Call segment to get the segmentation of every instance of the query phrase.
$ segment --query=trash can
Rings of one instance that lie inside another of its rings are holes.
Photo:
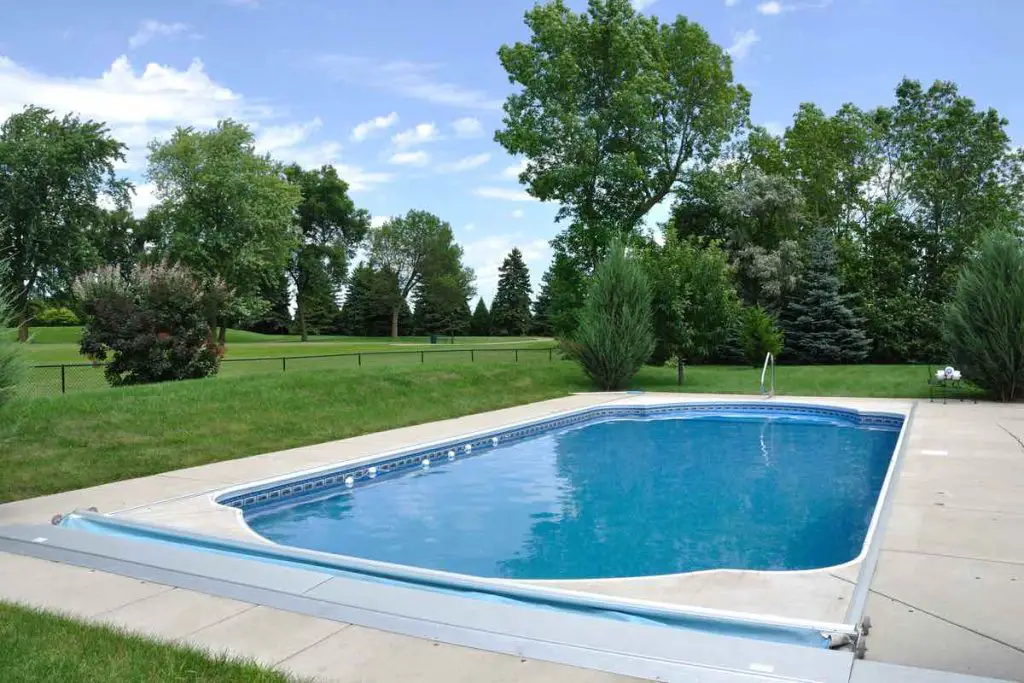
[[[430,336],[430,344],[437,344],[437,340],[438,338],[436,333],[432,333]]]

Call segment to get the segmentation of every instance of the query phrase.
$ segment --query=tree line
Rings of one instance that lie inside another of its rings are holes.
[[[590,280],[616,240],[646,265],[657,342],[649,359],[732,362],[774,351],[784,360],[807,363],[945,361],[950,350],[942,334],[943,309],[951,302],[956,278],[988,231],[1020,231],[1024,206],[1023,153],[1011,145],[1006,120],[993,109],[980,109],[951,82],[938,81],[929,86],[907,79],[896,85],[893,102],[867,110],[847,103],[830,115],[811,102],[801,105],[781,135],[750,123],[750,92],[734,81],[730,56],[699,25],[680,16],[669,23],[637,13],[627,0],[590,0],[587,11],[576,13],[559,0],[526,11],[530,40],[501,47],[498,56],[517,90],[505,100],[503,126],[494,137],[508,152],[526,159],[520,181],[535,198],[556,203],[563,228],[553,241],[554,255],[535,304],[536,317],[563,339],[577,334]],[[657,204],[671,202],[670,215],[657,238],[644,228],[644,219]]]

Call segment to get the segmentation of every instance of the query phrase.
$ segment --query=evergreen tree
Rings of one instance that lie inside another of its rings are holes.
[[[260,288],[260,298],[268,304],[268,308],[260,317],[246,325],[245,329],[265,334],[288,334],[292,320],[289,308],[290,302],[290,296],[287,279],[284,273],[281,273],[265,284]]]
[[[576,330],[585,295],[586,282],[584,276],[563,253],[556,251],[551,265],[542,278],[542,286],[537,300],[534,305],[534,334],[541,334],[564,338],[570,337]]]
[[[432,276],[424,280],[416,290],[413,326],[416,334],[433,334],[437,333],[450,335],[465,334],[469,329],[471,315],[467,301],[475,292],[472,284],[473,274],[471,269],[463,268],[455,271]]]
[[[788,359],[800,363],[854,363],[862,361],[870,351],[870,341],[861,328],[862,322],[848,306],[850,295],[840,294],[841,282],[837,274],[837,257],[833,239],[826,230],[818,230],[809,243],[809,263],[792,298],[784,312],[785,351]]]
[[[359,265],[352,273],[345,302],[334,326],[343,334],[354,336],[385,336],[390,334],[391,304],[397,289],[395,278],[385,272],[377,270],[365,263]],[[406,303],[400,307],[398,321],[398,331],[400,335],[409,335],[412,331],[412,313]]]
[[[513,248],[500,267],[497,290],[491,311],[492,328],[495,334],[524,336],[530,328],[531,318],[530,307],[531,303],[530,298],[532,291],[528,269],[518,248]]]
[[[489,336],[491,333],[491,323],[490,314],[483,299],[480,298],[472,314],[470,325],[470,334],[474,336]]]

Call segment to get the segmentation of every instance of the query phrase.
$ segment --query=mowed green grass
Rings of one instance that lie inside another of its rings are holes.
[[[593,389],[574,363],[543,358],[543,362],[405,365],[281,372],[85,392],[42,398],[19,398],[0,411],[0,502],[15,500],[225,460],[532,402]],[[779,395],[899,397],[927,397],[927,369],[920,366],[782,366],[776,371]],[[689,368],[684,386],[675,385],[675,368],[642,368],[632,386],[636,389],[757,395],[760,370],[748,367],[698,366]]]
[[[428,350],[483,348],[534,348],[550,346],[552,341],[533,337],[516,338],[502,337],[456,337],[453,345],[447,337],[440,337],[435,345],[429,344],[429,337],[401,337],[397,339],[377,337],[312,336],[304,344],[297,335],[267,335],[239,330],[228,330],[226,337],[225,359],[271,358],[368,352],[403,352]],[[80,327],[62,327],[58,328],[32,328],[29,342],[23,346],[26,361],[32,365],[89,362],[79,351]],[[5,330],[4,335],[13,336],[13,331]]]
[[[103,626],[85,624],[79,621],[19,606],[0,603],[0,679],[11,682],[62,683],[77,681],[159,683],[284,683],[290,679],[281,673],[254,664],[219,656],[212,656],[195,649],[170,646]]]

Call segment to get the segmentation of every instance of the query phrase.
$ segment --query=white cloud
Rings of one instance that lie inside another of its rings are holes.
[[[496,187],[478,187],[473,190],[474,195],[484,198],[511,201],[533,202],[537,200],[525,191]]]
[[[631,4],[632,4],[635,10],[640,11],[653,4],[658,0],[631,0]]]
[[[511,217],[515,219],[519,219],[523,218],[525,212],[521,209],[516,209],[511,212]]]
[[[516,165],[507,167],[502,171],[502,177],[514,180],[518,180],[521,173],[523,173],[526,169],[528,164],[527,160],[523,159]]]
[[[499,275],[498,271],[504,259],[514,247],[518,247],[522,253],[530,273],[535,295],[538,290],[542,274],[546,269],[551,258],[551,249],[547,239],[538,239],[522,240],[520,235],[496,235],[483,237],[478,240],[469,241],[464,244],[464,262],[475,271],[478,293],[490,307],[495,292]]]
[[[398,152],[392,155],[389,159],[389,163],[396,165],[425,166],[429,161],[429,155],[425,152],[421,150],[412,152]]]
[[[777,0],[768,0],[757,5],[757,11],[764,15],[778,15],[784,12],[790,12],[814,9],[823,9],[831,5],[834,0],[819,0],[816,2],[808,2],[792,4],[788,4]]]
[[[332,54],[318,57],[316,64],[337,80],[367,87],[396,93],[403,96],[438,104],[463,108],[492,110],[500,108],[502,101],[491,98],[483,91],[467,88],[441,80],[438,76],[439,64],[398,61],[383,62],[360,57]]]
[[[726,51],[737,61],[744,59],[749,53],[752,47],[761,40],[755,30],[750,29],[746,31],[734,34],[734,39],[732,44]]]
[[[725,6],[728,7],[732,7],[738,4],[739,0],[725,0]]]
[[[478,155],[468,156],[451,163],[443,164],[438,167],[439,171],[448,173],[455,172],[461,172],[477,168],[487,163],[492,156],[488,153],[483,153]]]
[[[159,37],[170,38],[185,33],[189,31],[189,25],[180,22],[166,23],[150,19],[142,22],[136,32],[129,37],[128,41],[129,47],[134,49],[140,47],[154,38]]]
[[[379,216],[371,216],[370,223],[371,227],[376,228],[380,227],[390,220],[391,220],[392,216],[386,215]]]
[[[473,223],[469,223],[462,229],[466,232],[470,233],[475,232],[477,226]]]
[[[313,133],[322,127],[322,120],[317,117],[308,122],[268,127],[262,130],[257,137],[256,146],[259,151],[269,153],[275,156],[283,150],[294,147],[305,141]]]
[[[397,123],[399,118],[396,112],[392,112],[385,116],[378,116],[372,119],[357,124],[351,131],[351,139],[358,142],[364,140],[379,130],[384,130]]]
[[[158,202],[156,195],[156,189],[154,185],[150,183],[144,183],[135,185],[135,193],[132,202],[132,212],[138,218],[143,218],[150,208]]]
[[[439,129],[433,123],[420,123],[413,128],[397,133],[392,137],[392,141],[396,147],[402,148],[433,141],[440,139]]]
[[[466,138],[479,137],[483,132],[483,128],[481,123],[477,118],[471,117],[464,117],[456,120],[452,123],[452,127],[457,137]]]

